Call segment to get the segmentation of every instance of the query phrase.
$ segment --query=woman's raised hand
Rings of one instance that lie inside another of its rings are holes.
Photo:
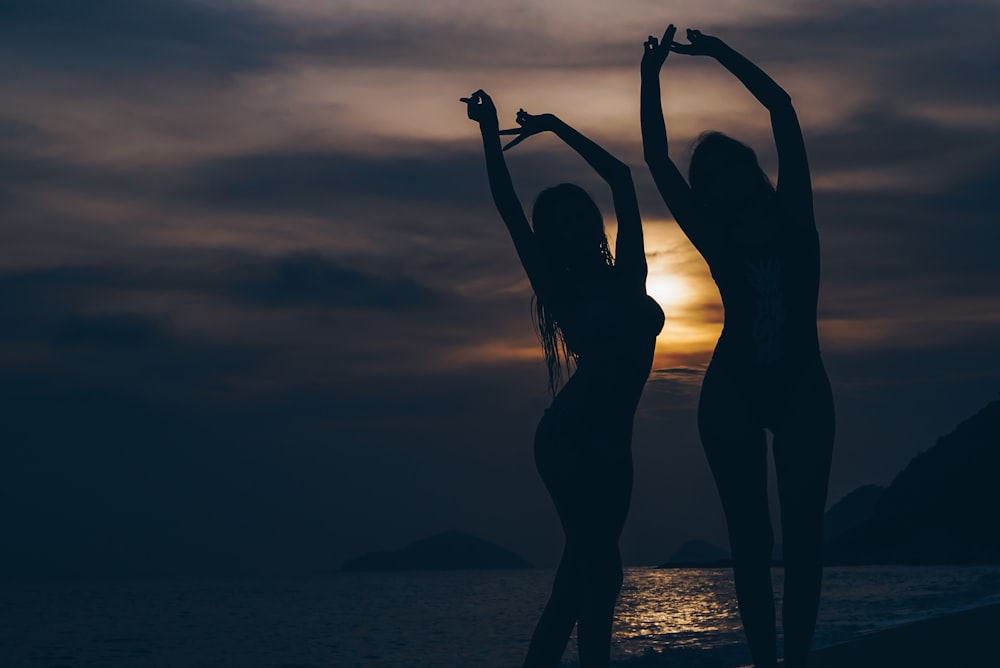
[[[668,56],[673,44],[673,38],[677,28],[671,23],[667,28],[661,41],[654,36],[650,35],[647,40],[643,43],[644,51],[641,63],[641,69],[643,73],[655,75],[658,74],[660,69]]]
[[[678,53],[689,55],[700,55],[715,56],[719,54],[726,45],[721,39],[711,36],[702,34],[699,30],[687,29],[686,33],[688,38],[689,44],[683,44],[676,42],[671,43],[670,49]]]
[[[471,94],[470,97],[466,97],[460,98],[460,101],[466,104],[468,117],[479,124],[482,129],[491,130],[495,131],[499,129],[499,123],[497,117],[497,110],[492,100],[489,95],[480,89]]]
[[[511,148],[530,136],[546,131],[549,131],[554,129],[558,120],[553,114],[547,114],[533,115],[520,108],[515,119],[519,127],[499,131],[499,135],[517,135],[515,139],[503,147],[503,151]]]

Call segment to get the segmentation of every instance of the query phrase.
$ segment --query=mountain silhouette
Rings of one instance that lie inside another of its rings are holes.
[[[949,434],[938,439],[934,446],[915,457],[879,496],[872,517],[858,526],[848,529],[828,543],[826,552],[828,564],[923,564],[1000,563],[1000,534],[996,524],[1000,509],[1000,488],[995,481],[1000,466],[1000,401],[994,401],[960,424]]]
[[[828,510],[824,517],[824,541],[829,542],[862,525],[874,518],[881,498],[885,488],[878,485],[865,485],[854,490],[843,497]]]
[[[895,478],[890,486],[866,485],[855,489],[831,506],[824,518],[825,561],[827,565],[1000,563],[1000,533],[996,529],[996,519],[1000,514],[1000,488],[995,481],[996,472],[1000,470],[1000,401],[994,401],[960,424],[949,434],[938,439],[934,446],[916,456]],[[702,540],[694,540],[681,545],[661,567],[723,567],[731,564],[727,550]],[[776,545],[773,566],[781,564],[780,545]]]
[[[342,571],[430,570],[477,569],[514,569],[533,568],[532,564],[518,555],[498,545],[460,531],[451,531],[428,537],[393,551],[371,552],[346,561],[342,565]]]

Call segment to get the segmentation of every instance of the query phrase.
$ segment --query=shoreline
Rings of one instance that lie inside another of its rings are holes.
[[[810,655],[808,668],[883,668],[887,666],[899,666],[907,668],[939,668],[943,666],[966,666],[989,665],[989,659],[997,660],[995,632],[1000,626],[1000,604],[994,603],[917,621],[869,633],[850,641],[815,650]]]
[[[813,650],[809,657],[807,668],[929,668],[970,667],[995,665],[998,652],[994,635],[1000,626],[1000,603],[991,603],[958,611],[950,612],[869,632],[853,639]],[[649,651],[643,655],[612,661],[612,665],[620,668],[688,665],[710,668],[737,667],[720,657],[701,656],[692,648]],[[754,668],[740,661],[739,668]],[[574,661],[562,666],[578,666]],[[785,661],[779,660],[779,668]]]

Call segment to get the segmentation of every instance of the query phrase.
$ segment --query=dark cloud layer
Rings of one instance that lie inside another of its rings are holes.
[[[426,157],[402,157],[398,155],[375,157],[333,150],[244,155],[212,161],[197,166],[185,175],[188,185],[177,194],[208,204],[226,207],[286,211],[304,211],[333,215],[341,211],[349,199],[373,203],[389,198],[397,198],[418,205],[422,202],[460,201],[469,191],[483,191],[486,179],[478,156],[467,150],[461,152],[430,144],[425,149]]]
[[[285,50],[278,30],[258,12],[227,5],[181,0],[158,2],[154,0],[108,0],[96,3],[84,3],[71,0],[41,0],[26,3],[9,0],[0,4],[0,52],[8,62],[62,74],[70,71],[89,78],[108,76],[138,78],[182,75],[186,77],[224,74],[265,67]]]
[[[262,271],[235,271],[233,282],[227,291],[241,301],[265,305],[317,304],[332,307],[407,309],[426,306],[435,302],[437,297],[433,291],[409,279],[396,277],[387,278],[369,275],[340,267],[319,256],[305,254],[277,260]]]
[[[730,28],[733,44],[753,44],[758,57],[780,63],[804,62],[821,64],[824,70],[836,69],[839,64],[848,64],[860,68],[856,73],[875,76],[887,99],[894,99],[996,103],[997,89],[988,85],[994,65],[1000,57],[1000,48],[980,26],[1000,21],[1000,8],[990,3],[972,2],[943,3],[932,0],[924,2],[893,3],[836,8],[823,12],[812,12],[763,25]],[[917,48],[915,38],[918,33],[921,37]]]
[[[243,75],[291,79],[312,67],[394,73],[394,80],[461,69],[456,88],[475,70],[530,88],[535,67],[592,85],[591,72],[617,71],[635,81],[640,33],[630,42],[606,25],[585,35],[567,31],[542,13],[509,20],[474,12],[456,21],[413,9],[417,16],[358,12],[321,25],[234,2],[0,2],[0,51],[17,101],[0,115],[0,403],[0,498],[7,529],[0,538],[3,573],[66,574],[329,569],[356,552],[392,547],[441,529],[465,528],[495,539],[544,564],[559,554],[558,521],[531,466],[531,431],[549,396],[530,323],[529,296],[504,229],[492,207],[475,128],[438,139],[399,139],[396,127],[378,127],[379,141],[304,140],[299,129],[252,143],[239,133],[218,138],[214,95]],[[1000,391],[1000,358],[995,344],[1000,210],[994,193],[1000,170],[997,124],[983,112],[1000,102],[989,80],[1000,61],[994,33],[998,9],[988,4],[921,2],[860,9],[849,5],[721,28],[732,43],[799,85],[835,80],[857,104],[820,123],[799,102],[817,188],[816,206],[825,257],[821,310],[825,357],[836,390],[839,422],[831,501],[860,483],[885,483],[916,453]],[[652,375],[636,424],[636,502],[623,542],[627,563],[656,563],[689,537],[725,541],[721,512],[697,439],[694,415],[707,350],[679,353]],[[550,138],[539,137],[513,152],[509,161],[525,205],[540,188],[563,181],[582,182],[609,211],[607,189],[576,156]],[[635,122],[630,135],[594,136],[631,162],[646,219],[668,216],[642,164]],[[117,133],[123,109],[142,109],[198,149],[162,157],[157,131],[138,138]],[[53,114],[95,100],[128,101],[105,118]],[[234,127],[254,119],[239,99],[223,107]],[[323,113],[340,113],[348,101],[317,87]],[[721,308],[714,302],[689,307],[718,326]],[[205,99],[198,116],[186,104],[192,82]],[[427,97],[457,107],[452,91],[432,89]],[[767,157],[768,135],[749,136]],[[701,73],[708,64],[668,63]],[[400,96],[400,120],[411,111]]]
[[[42,314],[65,313],[84,302],[115,291],[140,290],[155,295],[157,291],[190,290],[233,300],[244,306],[259,307],[318,305],[334,308],[389,309],[424,308],[438,304],[447,297],[411,279],[401,276],[384,276],[357,270],[319,254],[304,252],[277,258],[242,258],[237,254],[216,255],[216,266],[206,266],[202,258],[181,269],[168,266],[64,267],[13,272],[0,274],[0,288],[5,313],[15,328],[8,328],[0,336],[11,337],[19,321],[31,320]],[[128,323],[122,320],[119,325],[128,330]],[[114,330],[114,321],[107,323]]]
[[[377,476],[405,491],[414,467],[387,476],[387,460],[401,443],[421,444],[425,456],[454,451],[454,439],[440,437],[441,425],[479,402],[462,394],[471,390],[495,406],[510,385],[485,376],[479,384],[444,369],[433,375],[401,367],[361,377],[340,358],[344,351],[387,354],[383,318],[371,310],[394,314],[391,320],[401,326],[418,309],[426,319],[440,309],[437,293],[405,278],[370,275],[316,255],[296,255],[272,260],[219,256],[210,268],[197,259],[179,263],[179,267],[67,267],[0,274],[0,304],[6,322],[1,342],[0,396],[7,416],[1,429],[5,507],[16,513],[3,540],[5,572],[35,576],[83,574],[112,575],[212,571],[237,572],[295,568],[332,569],[343,559],[338,537],[351,529],[349,508],[358,501],[353,475]],[[280,328],[281,336],[261,346],[175,326],[162,295],[177,292],[249,308],[259,328],[290,310],[323,308],[327,316]],[[147,313],[109,309],[115,293],[139,293]],[[311,345],[310,364],[330,369],[325,381],[287,362]],[[472,328],[476,316],[458,308],[457,318],[439,318],[443,326]],[[410,327],[432,356],[447,349],[448,336],[435,349],[426,332]]]

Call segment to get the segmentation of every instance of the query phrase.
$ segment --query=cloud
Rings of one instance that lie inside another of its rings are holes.
[[[180,332],[173,326],[168,313],[145,313],[114,308],[106,302],[108,289],[124,289],[114,272],[92,272],[90,284],[65,281],[74,275],[88,278],[86,269],[45,276],[45,272],[0,276],[3,293],[0,303],[7,325],[0,336],[0,354],[5,359],[0,381],[6,391],[16,391],[17,387],[32,388],[32,393],[55,394],[91,389],[97,391],[127,391],[142,397],[193,397],[228,386],[236,377],[253,375],[272,356],[275,346],[251,345],[231,340],[223,343],[189,332]]]
[[[229,272],[229,284],[223,291],[247,304],[274,306],[308,304],[342,308],[387,309],[407,310],[433,305],[439,302],[439,294],[409,278],[375,276],[342,267],[319,255],[304,253],[276,260],[264,266],[237,268]]]
[[[140,199],[153,203],[160,193],[162,171],[154,167],[136,168],[89,164],[85,161],[46,155],[37,151],[9,149],[0,153],[0,169],[9,176],[0,185],[0,192],[6,196],[0,202],[13,216],[32,210],[32,199],[37,197],[51,200],[54,194],[81,196],[94,200],[101,198]]]
[[[60,347],[70,347],[91,346],[103,348],[134,348],[162,344],[166,338],[165,328],[154,319],[131,313],[108,313],[91,316],[72,316],[58,323],[52,335],[51,344]]]
[[[290,546],[337,561],[391,535],[415,537],[438,522],[489,522],[537,561],[538,545],[556,555],[557,521],[522,524],[548,502],[530,466],[531,431],[548,397],[529,310],[529,289],[489,193],[478,137],[456,100],[469,83],[495,89],[505,115],[517,105],[558,112],[632,165],[651,243],[675,250],[687,243],[657,230],[671,224],[640,157],[636,88],[640,40],[670,19],[716,31],[770,71],[793,94],[806,132],[824,257],[821,309],[825,356],[838,394],[841,442],[834,490],[887,476],[996,391],[997,204],[993,190],[1000,176],[996,127],[997,8],[989,3],[842,3],[819,8],[798,3],[569,2],[486,5],[382,2],[64,2],[0,3],[0,54],[8,87],[0,129],[0,243],[6,251],[0,263],[0,395],[11,417],[1,427],[5,504],[26,510],[4,548],[24,551],[21,564],[61,554],[107,559],[109,573],[146,563],[217,564],[288,563]],[[658,460],[638,489],[631,556],[671,542],[649,537],[664,508],[690,508],[690,498],[716,498],[697,446],[693,408],[711,344],[695,337],[721,325],[721,305],[699,258],[671,250],[651,257],[651,269],[690,278],[692,299],[667,312],[668,323],[637,425],[636,455]],[[665,76],[665,104],[675,146],[716,123],[749,139],[774,166],[766,114],[729,74],[709,61],[675,58]],[[537,137],[507,156],[525,208],[539,189],[563,181],[582,183],[609,213],[608,190],[585,163],[553,137]],[[679,535],[694,523],[714,526],[708,512],[656,533]]]
[[[386,377],[419,377],[435,368],[440,373],[526,359],[518,340],[535,347],[529,324],[527,298],[518,293],[490,292],[471,295],[431,287],[402,274],[363,270],[347,261],[307,252],[275,257],[249,257],[239,253],[147,256],[134,263],[115,266],[69,267],[13,271],[0,274],[0,306],[8,321],[0,340],[9,346],[33,346],[43,352],[41,360],[30,361],[22,368],[62,365],[64,357],[85,349],[92,358],[104,356],[108,377],[119,373],[133,381],[144,363],[181,367],[196,375],[199,366],[186,357],[231,345],[233,355],[218,354],[219,360],[244,358],[245,368],[229,368],[233,389],[255,386],[266,392],[287,392],[302,384],[338,385],[329,372],[358,388],[377,385]],[[206,364],[206,375],[215,374],[215,365]],[[138,365],[135,355],[149,356]]]
[[[698,397],[705,368],[677,367],[652,369],[645,392],[655,395],[660,394],[671,398],[667,399],[667,403],[679,407],[690,408],[695,405]],[[661,400],[652,412],[660,411],[666,408]],[[683,398],[687,401],[677,405],[677,397]],[[651,411],[647,410],[640,414],[647,414]]]
[[[532,421],[545,397],[544,367],[539,360],[485,360],[457,355],[461,346],[511,340],[509,305],[520,300],[506,296],[474,301],[442,296],[408,279],[365,272],[337,260],[316,255],[252,257],[221,253],[184,257],[136,257],[128,264],[7,271],[0,275],[0,311],[6,316],[0,343],[0,397],[8,413],[0,428],[4,500],[20,512],[1,542],[10,572],[35,576],[277,570],[328,567],[346,557],[341,536],[380,524],[380,512],[393,512],[368,484],[375,477],[406,499],[422,499],[405,505],[428,520],[439,508],[424,495],[427,489],[452,489],[450,478],[466,465],[482,471],[506,460],[512,442],[529,443],[521,428]],[[461,478],[460,488],[479,495],[493,486]],[[526,302],[522,304],[521,337],[531,339]],[[528,465],[513,479],[518,486],[535,480]]]
[[[7,61],[64,74],[69,70],[89,78],[112,76],[133,78],[183,74],[188,77],[227,74],[266,66],[285,49],[273,26],[260,13],[237,8],[231,4],[222,7],[192,0],[161,2],[154,0],[104,0],[98,3],[82,3],[71,0],[38,0],[29,3],[6,1],[0,4],[0,52]]]
[[[0,118],[0,147],[6,151],[11,149],[22,150],[46,145],[49,138],[40,128],[32,123],[21,120],[5,118]]]
[[[182,290],[234,299],[243,306],[258,307],[316,305],[338,308],[394,309],[416,307],[426,308],[438,305],[445,296],[405,276],[385,276],[359,271],[318,253],[300,253],[272,258],[249,258],[236,254],[216,253],[210,266],[206,256],[171,259],[180,264],[164,265],[164,257],[143,266],[58,267],[0,273],[0,292],[9,315],[63,312],[90,302],[97,302],[115,292],[138,291],[153,293]],[[139,323],[111,320],[106,323],[110,329],[140,327]]]
[[[836,126],[811,133],[808,139],[814,169],[818,171],[819,186],[843,190],[875,190],[884,198],[895,194],[926,195],[929,190],[939,192],[953,186],[956,181],[972,176],[1000,151],[1000,141],[991,141],[980,129],[924,117],[914,117],[905,110],[886,108],[862,109],[844,119]],[[837,175],[847,175],[858,174],[853,182],[837,183]],[[892,183],[880,182],[879,174],[895,179]],[[864,182],[865,177],[873,182],[870,186]]]
[[[685,377],[703,377],[705,370],[701,369],[679,367],[671,368],[655,369],[651,372],[658,377],[668,377],[672,376]]]
[[[807,13],[747,28],[733,27],[733,44],[752,43],[758,57],[784,63],[817,64],[827,71],[851,66],[860,82],[876,83],[880,96],[923,103],[947,100],[979,103],[997,100],[996,89],[983,85],[1000,57],[1000,48],[981,27],[1000,20],[1000,9],[993,3],[969,2],[947,3],[931,0],[923,2],[841,5],[822,13]],[[917,42],[912,37],[919,32],[926,38]]]
[[[285,211],[304,211],[329,215],[345,210],[352,200],[372,205],[383,199],[396,198],[417,206],[421,202],[450,203],[459,206],[467,200],[467,192],[483,193],[486,186],[481,156],[469,150],[456,152],[451,146],[426,145],[425,155],[419,157],[394,155],[368,156],[336,150],[292,151],[251,154],[209,160],[185,170],[185,183],[175,195],[208,204],[241,209],[267,209]]]

